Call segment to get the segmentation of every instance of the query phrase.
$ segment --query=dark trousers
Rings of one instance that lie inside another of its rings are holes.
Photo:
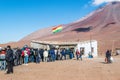
[[[21,63],[21,57],[20,55],[17,61],[17,64],[20,65]]]
[[[56,59],[55,55],[53,54],[51,55],[52,61],[55,61]]]
[[[107,57],[107,63],[111,63],[110,57]]]
[[[63,60],[63,56],[65,61],[66,59],[66,55],[65,54],[61,56],[61,60]]]
[[[36,56],[36,63],[40,63],[40,57],[38,56]]]
[[[45,56],[41,55],[42,62],[44,62],[44,57]]]
[[[8,67],[7,73],[13,73],[13,61],[9,61],[8,63],[7,61],[7,69]]]
[[[78,54],[76,54],[77,61],[78,60],[79,60],[80,55]]]

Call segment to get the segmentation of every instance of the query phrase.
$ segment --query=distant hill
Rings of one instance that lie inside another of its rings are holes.
[[[92,33],[91,36],[95,39],[103,39],[101,38],[108,39],[120,39],[120,35],[117,34],[120,34],[120,25],[119,27],[120,23],[120,2],[111,2],[113,3],[109,3],[105,6],[93,12],[87,16],[82,19],[79,20],[71,23],[69,24],[65,24],[64,23],[62,32],[56,34],[52,34],[52,28],[54,27],[51,27],[39,30],[27,36],[20,40],[20,41],[33,40],[60,40],[64,41],[68,40],[68,41],[70,40],[75,41],[79,39],[79,40],[84,39],[82,40],[87,39],[89,39],[90,33]],[[87,30],[88,29],[90,30]]]
[[[63,24],[63,30],[61,32],[54,34],[52,32],[52,28],[54,27],[51,27],[39,30],[30,34],[19,41],[18,43],[23,42],[30,42],[32,40],[38,40],[55,41],[80,41],[94,39],[99,41],[99,49],[105,51],[105,49],[113,49],[113,47],[120,47],[120,2],[110,2],[112,3],[108,3],[106,6],[102,7],[91,13],[87,16],[77,21],[73,22],[69,24]],[[105,48],[101,47],[104,46]]]

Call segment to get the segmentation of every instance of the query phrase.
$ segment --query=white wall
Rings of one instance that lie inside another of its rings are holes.
[[[39,48],[37,49],[41,48],[49,50],[49,48],[50,50],[49,45],[44,45],[37,43],[31,42],[31,47],[35,48]]]
[[[92,53],[93,57],[97,57],[98,56],[98,52],[97,49],[98,51],[97,46],[97,41],[93,40],[90,42],[91,41],[79,42],[76,48],[80,50],[81,47],[85,47],[84,48],[85,53],[84,51],[84,57],[88,57],[88,55],[91,51],[91,47],[92,47],[94,48],[94,52]]]

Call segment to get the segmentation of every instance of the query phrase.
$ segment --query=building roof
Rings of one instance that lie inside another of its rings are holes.
[[[80,43],[86,43],[90,42],[90,40],[88,41],[77,42],[73,42],[71,41],[72,42],[68,42],[56,41],[39,41],[33,40],[30,42],[35,43],[43,44],[54,45],[76,45]],[[91,42],[94,42],[96,40],[91,40]]]
[[[35,43],[43,44],[54,45],[77,45],[79,43],[77,42],[67,42],[55,41],[38,41],[34,40],[30,42]]]

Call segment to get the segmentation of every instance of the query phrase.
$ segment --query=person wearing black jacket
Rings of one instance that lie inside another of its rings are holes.
[[[12,51],[11,46],[8,45],[7,48],[6,55],[6,59],[5,57],[7,64],[7,73],[6,74],[14,73],[13,72],[13,49]]]
[[[22,63],[21,59],[22,57],[21,56],[22,52],[20,48],[17,48],[16,52],[15,52],[17,60],[17,65],[23,64]]]
[[[111,51],[109,50],[107,50],[106,55],[107,63],[111,63],[110,59],[111,55]]]
[[[43,54],[44,50],[43,49],[39,49],[39,53],[41,57],[42,61],[43,62],[44,62],[44,58]]]

